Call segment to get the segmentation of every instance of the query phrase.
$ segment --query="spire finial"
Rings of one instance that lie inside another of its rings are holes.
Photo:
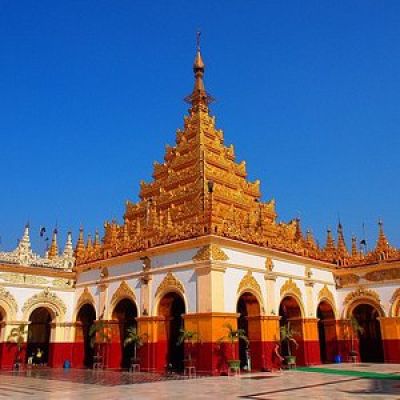
[[[184,99],[186,102],[192,105],[191,111],[196,112],[200,110],[207,112],[209,104],[215,100],[206,92],[203,79],[205,69],[205,65],[201,55],[200,46],[200,40],[201,32],[197,30],[196,35],[196,54],[193,65],[193,69],[195,81],[194,87],[192,93]]]
[[[196,46],[197,52],[200,52],[200,43],[201,31],[199,30],[197,30],[196,35]]]

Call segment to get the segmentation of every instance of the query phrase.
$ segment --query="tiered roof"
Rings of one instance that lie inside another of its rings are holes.
[[[288,223],[278,222],[274,200],[261,202],[260,181],[250,182],[247,178],[246,163],[236,161],[234,147],[225,145],[223,131],[216,128],[215,117],[210,115],[209,106],[213,99],[206,91],[203,78],[205,67],[200,50],[198,47],[193,67],[195,81],[193,91],[186,99],[190,105],[189,114],[185,116],[183,129],[177,131],[175,147],[166,146],[163,163],[154,163],[152,182],[141,182],[140,199],[137,203],[127,202],[123,224],[119,224],[115,221],[105,222],[105,234],[101,244],[97,232],[94,242],[90,238],[85,246],[83,230],[81,229],[75,252],[78,265],[88,263],[173,242],[212,234],[343,266],[375,262],[383,259],[400,258],[400,252],[389,245],[383,232],[382,223],[376,248],[367,254],[361,253],[354,244],[350,255],[345,244],[342,224],[338,226],[337,245],[333,238],[332,233],[329,229],[326,244],[322,249],[317,245],[310,230],[304,238],[301,229],[300,222],[297,218]]]

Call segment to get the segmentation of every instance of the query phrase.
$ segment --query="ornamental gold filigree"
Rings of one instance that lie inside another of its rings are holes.
[[[47,289],[33,296],[27,300],[24,304],[22,308],[22,312],[25,313],[33,308],[35,305],[50,306],[50,308],[55,309],[60,315],[64,315],[68,309],[65,304],[56,294],[52,292]]]
[[[7,311],[12,314],[4,316],[9,319],[14,318],[18,310],[18,307],[17,302],[13,295],[8,291],[4,288],[0,286],[0,306],[3,302],[7,306],[6,313]]]
[[[392,268],[390,269],[381,270],[373,271],[369,272],[364,275],[364,278],[367,280],[376,282],[381,281],[387,281],[400,279],[400,269],[398,268]]]
[[[293,294],[299,298],[300,300],[302,297],[301,291],[299,288],[296,284],[292,279],[293,278],[289,278],[280,289],[280,293],[281,297],[284,297],[286,295]]]
[[[194,261],[227,261],[229,258],[224,252],[222,249],[212,243],[201,248],[192,259]]]
[[[23,284],[24,282],[24,278],[23,274],[9,273],[2,273],[4,274],[0,274],[0,279],[1,279],[6,282],[11,283]]]
[[[367,298],[371,300],[377,304],[380,304],[380,298],[377,292],[376,292],[372,290],[361,287],[360,287],[355,290],[349,293],[345,298],[343,303],[345,306],[351,303],[356,300],[364,298]]]
[[[238,294],[240,294],[247,290],[249,290],[253,291],[258,294],[261,299],[262,297],[262,293],[261,288],[259,284],[250,271],[248,271],[244,276],[240,282],[237,291]]]
[[[184,293],[184,286],[181,281],[177,278],[175,276],[172,272],[168,272],[158,287],[156,291],[155,296],[156,297],[162,293],[170,289],[177,291],[181,293]]]
[[[121,283],[113,295],[111,301],[111,303],[114,307],[120,300],[125,299],[129,299],[135,302],[136,301],[136,297],[133,290],[132,289],[125,280],[121,282]]]
[[[329,289],[327,285],[325,284],[323,288],[319,291],[318,296],[318,300],[321,301],[325,299],[333,306],[335,305],[335,302],[334,297],[332,293]]]
[[[359,283],[360,279],[360,278],[358,275],[350,273],[351,274],[345,274],[336,276],[336,280],[337,284],[339,287],[343,287],[355,285]]]
[[[267,257],[265,263],[265,265],[267,272],[273,272],[274,266],[274,264],[271,258],[272,257]]]
[[[400,299],[400,288],[399,288],[397,289],[396,289],[392,296],[390,301],[392,304],[396,302],[396,300]]]
[[[400,250],[390,245],[383,231],[383,224],[379,223],[379,235],[375,249],[364,254],[358,250],[354,237],[351,254],[347,249],[342,224],[338,226],[336,242],[329,230],[325,246],[319,246],[310,231],[303,237],[299,219],[294,219],[288,223],[278,222],[274,200],[261,202],[260,181],[249,182],[245,162],[236,161],[234,147],[224,145],[224,132],[216,127],[215,117],[211,116],[206,99],[211,99],[205,90],[200,69],[195,70],[195,90],[187,99],[192,105],[184,119],[183,129],[177,129],[174,146],[166,146],[163,161],[154,163],[152,181],[140,183],[139,202],[127,202],[124,215],[124,224],[118,224],[115,220],[105,223],[105,232],[102,243],[97,239],[95,247],[89,239],[86,246],[82,236],[78,241],[75,254],[79,265],[141,251],[175,242],[211,235],[227,238],[331,264],[332,268],[378,263],[389,260],[400,260]],[[204,74],[204,63],[200,68]]]
[[[73,286],[73,280],[64,278],[57,278],[59,279],[55,279],[51,282],[53,287],[62,288],[72,288]]]
[[[85,287],[78,300],[77,305],[77,310],[78,310],[85,304],[90,304],[94,306],[95,305],[95,301],[93,296],[88,288],[89,287]]]

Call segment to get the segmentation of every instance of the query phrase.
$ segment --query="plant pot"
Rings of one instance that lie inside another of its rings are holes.
[[[231,369],[240,369],[240,365],[241,361],[239,360],[228,360],[227,363],[228,363],[228,367]]]
[[[296,363],[296,356],[290,355],[292,356],[284,356],[286,365],[295,365]]]

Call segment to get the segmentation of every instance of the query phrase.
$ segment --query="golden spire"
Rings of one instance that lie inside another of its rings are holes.
[[[185,98],[185,101],[192,105],[191,111],[194,112],[201,110],[207,112],[208,110],[208,106],[214,99],[206,92],[203,79],[204,76],[205,66],[204,62],[202,58],[200,47],[200,38],[201,32],[198,30],[196,38],[196,54],[193,65],[194,78],[195,78],[194,88],[191,94]]]
[[[337,239],[337,251],[339,256],[343,258],[348,256],[348,251],[345,242],[342,224],[339,221],[337,231],[338,238]]]
[[[386,254],[390,248],[390,246],[383,229],[383,223],[380,219],[378,223],[379,227],[379,233],[377,242],[375,250],[377,253]]]
[[[352,249],[351,254],[352,252],[352,257],[355,258],[359,256],[357,246],[357,240],[356,236],[353,235],[352,238]]]
[[[300,218],[296,218],[295,221],[296,227],[295,236],[295,240],[298,241],[303,239],[303,237],[301,229]]]
[[[75,256],[78,260],[83,257],[83,256],[85,252],[85,248],[84,237],[83,228],[81,225],[79,232],[78,240],[75,249]]]
[[[306,243],[308,247],[309,248],[313,249],[317,248],[317,247],[312,231],[309,229],[307,229],[306,234]]]
[[[48,252],[48,258],[50,259],[54,258],[58,256],[58,252],[57,237],[57,229],[54,229],[53,232],[52,240],[50,248]]]
[[[97,228],[95,232],[94,247],[95,251],[99,251],[101,248],[101,244],[99,234],[99,232]]]
[[[93,249],[93,244],[91,235],[89,232],[88,237],[87,243],[86,245],[86,249],[89,254]]]
[[[331,229],[328,229],[327,231],[327,235],[326,244],[324,250],[326,257],[333,260],[335,258],[336,254],[336,249],[334,240],[332,234]]]

